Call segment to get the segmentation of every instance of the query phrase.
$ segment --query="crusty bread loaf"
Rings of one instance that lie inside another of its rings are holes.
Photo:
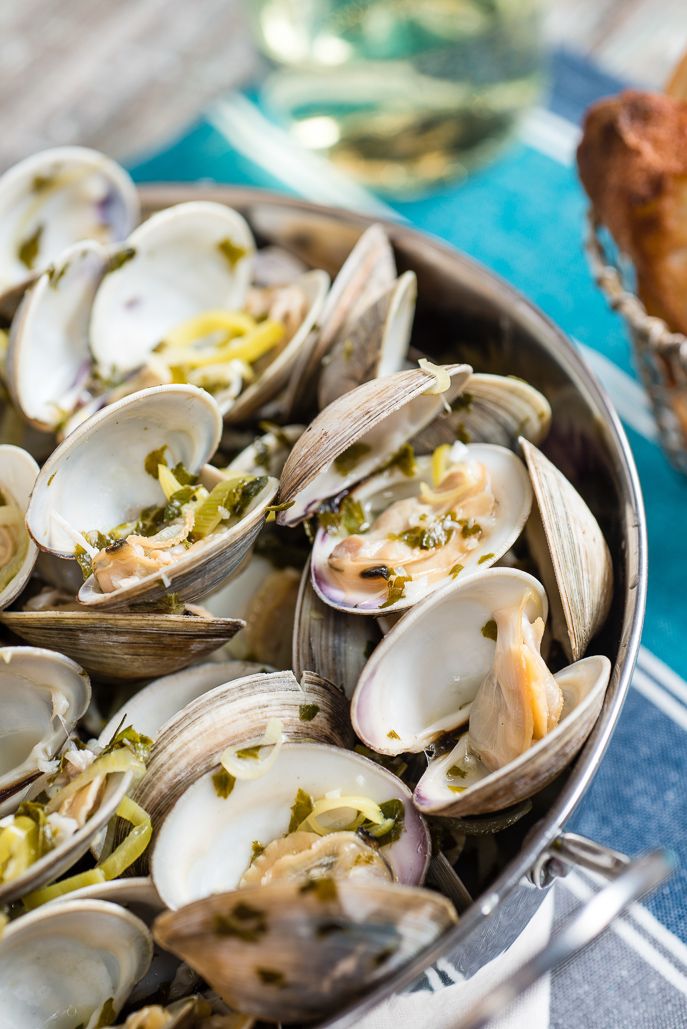
[[[687,101],[663,95],[627,90],[616,97],[601,100],[589,109],[577,155],[580,178],[591,200],[596,217],[609,229],[621,251],[633,261],[637,277],[637,291],[648,312],[664,319],[672,331],[687,333]]]

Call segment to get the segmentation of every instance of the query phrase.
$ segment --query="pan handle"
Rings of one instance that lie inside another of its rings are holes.
[[[549,860],[560,860],[600,871],[612,878],[611,882],[575,911],[565,922],[562,927],[545,945],[477,1002],[456,1024],[455,1029],[481,1029],[548,972],[572,958],[599,937],[627,907],[655,888],[671,875],[675,867],[675,858],[671,852],[659,849],[644,854],[633,860],[573,834],[563,834],[549,852]],[[545,874],[555,876],[562,874],[556,869],[549,868]]]

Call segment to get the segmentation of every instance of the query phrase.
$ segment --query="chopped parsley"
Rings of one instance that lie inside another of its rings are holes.
[[[393,468],[397,468],[407,477],[412,477],[416,472],[416,461],[413,446],[409,443],[404,443],[378,470],[380,473]]]
[[[212,784],[218,797],[225,799],[229,797],[234,788],[236,780],[234,776],[229,773],[222,765],[212,776]]]
[[[320,526],[329,532],[352,534],[363,533],[370,527],[362,505],[350,495],[345,496],[337,508],[323,506],[318,513],[318,521]]]
[[[158,478],[158,469],[159,465],[167,466],[168,463],[164,453],[168,450],[166,443],[159,448],[148,453],[144,461],[144,468],[147,474],[157,480]]]
[[[451,523],[454,521],[454,516],[450,513],[442,518],[438,518],[424,524],[412,527],[398,534],[391,534],[388,539],[400,541],[415,549],[430,550],[446,545],[449,541],[454,531]]]
[[[41,224],[38,224],[33,232],[24,240],[19,245],[17,249],[17,256],[19,260],[29,271],[33,270],[39,253],[42,235],[45,227]]]
[[[400,740],[400,736],[399,735],[395,730],[391,729],[387,734],[387,738],[394,740]]]
[[[108,274],[118,270],[135,257],[136,253],[135,248],[129,247],[124,247],[109,258],[104,274]]]
[[[466,391],[457,396],[451,403],[451,410],[455,411],[464,410],[469,412],[472,407],[474,398],[472,394]]]
[[[371,450],[370,446],[361,442],[357,442],[352,444],[337,457],[334,461],[334,466],[337,472],[341,475],[346,475],[355,469],[360,462]]]
[[[483,555],[478,559],[478,564],[480,565],[494,558],[495,554],[490,552]]]
[[[464,565],[460,563],[455,563],[449,571],[450,578],[456,578],[459,573],[464,569]]]
[[[358,831],[363,836],[373,839],[380,848],[397,841],[403,832],[405,816],[405,810],[403,802],[397,798],[393,798],[379,805],[385,820],[382,824],[376,825],[367,820],[363,822]]]
[[[241,259],[245,258],[247,252],[245,247],[234,244],[231,239],[226,238],[217,243],[217,249],[226,260],[232,271]]]
[[[482,636],[488,639],[495,641],[497,640],[497,625],[494,619],[490,619],[482,626],[481,631]]]
[[[296,831],[301,824],[313,811],[313,805],[311,797],[303,790],[299,787],[294,801],[291,807],[291,817],[288,830],[289,833]]]
[[[447,777],[454,778],[465,779],[467,774],[466,770],[462,768],[458,765],[451,765],[447,771]]]
[[[251,846],[251,864],[264,852],[265,848],[258,840],[253,840]]]
[[[482,534],[482,527],[476,522],[472,522],[467,519],[459,519],[459,524],[461,527],[461,534],[463,538],[468,538]]]
[[[410,581],[412,577],[408,576],[394,575],[393,578],[390,577],[387,583],[387,597],[380,609],[383,609],[391,606],[406,596],[405,589],[406,583]]]
[[[299,706],[299,720],[306,722],[310,722],[316,717],[320,710],[319,705],[314,703],[307,703]]]

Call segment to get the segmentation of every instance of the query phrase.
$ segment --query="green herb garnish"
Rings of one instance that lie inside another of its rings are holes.
[[[301,824],[313,811],[313,805],[311,797],[303,790],[299,788],[296,795],[294,802],[291,807],[291,817],[288,830],[289,833],[296,831]]]
[[[101,755],[110,753],[115,750],[124,747],[130,750],[135,757],[145,765],[149,759],[154,741],[149,737],[140,733],[131,726],[127,726],[116,732],[108,744],[103,748]]]
[[[447,771],[447,776],[451,778],[456,778],[465,779],[467,774],[466,770],[462,768],[458,765],[451,765]]]
[[[217,243],[217,248],[227,261],[232,271],[239,261],[245,257],[247,252],[245,248],[239,245],[234,244],[231,239],[226,238]]]
[[[481,634],[486,638],[496,641],[497,639],[497,625],[494,619],[490,619],[481,627]]]
[[[238,902],[228,914],[216,914],[213,919],[213,928],[215,933],[222,936],[228,936],[236,938],[248,943],[256,943],[267,931],[267,918],[263,911],[244,902]]]
[[[400,740],[400,736],[399,735],[395,730],[391,729],[387,734],[387,738],[394,740]]]
[[[329,877],[320,877],[316,878],[310,878],[298,889],[301,894],[314,893],[316,898],[322,902],[336,901],[338,898],[338,890],[335,880]]]
[[[379,805],[381,811],[385,819],[383,823],[376,825],[365,819],[358,831],[363,835],[374,839],[378,846],[383,847],[397,841],[403,832],[405,816],[405,810],[403,802],[399,799],[394,798]]]
[[[456,578],[459,573],[464,569],[464,565],[460,563],[455,563],[449,571],[450,578]]]
[[[35,264],[39,253],[41,240],[44,229],[43,224],[38,224],[33,232],[24,241],[20,243],[17,249],[17,256],[20,262],[29,270],[33,270]]]
[[[452,411],[464,410],[469,411],[472,407],[474,398],[472,394],[466,391],[457,396],[452,402],[450,406]]]
[[[265,848],[258,840],[253,840],[251,846],[251,864],[264,852]]]
[[[482,529],[480,525],[476,522],[471,522],[467,519],[459,519],[459,524],[461,527],[461,534],[463,538],[469,538],[473,536],[481,535]]]
[[[398,468],[405,476],[410,478],[415,474],[417,466],[413,446],[409,443],[405,443],[382,465],[378,469],[378,473],[394,468]]]
[[[159,448],[148,453],[144,461],[144,468],[148,475],[157,480],[158,478],[158,466],[161,465],[167,466],[168,463],[165,454],[168,448],[166,444]]]
[[[352,444],[337,457],[334,461],[334,467],[340,475],[346,475],[355,469],[360,462],[371,450],[370,446],[361,442],[357,442]]]
[[[369,527],[362,505],[349,494],[341,502],[338,509],[323,507],[318,513],[318,521],[320,526],[329,532],[342,533],[342,531],[349,535],[365,532]]]
[[[248,747],[237,750],[235,755],[238,760],[258,760],[259,758],[262,747],[258,745]]]
[[[319,705],[314,703],[307,703],[299,706],[299,720],[306,722],[310,722],[316,717],[320,710]]]
[[[218,797],[225,799],[229,797],[233,790],[236,782],[236,778],[222,766],[212,774],[212,780],[213,786]]]
[[[405,586],[407,582],[411,581],[412,577],[406,576],[395,575],[390,577],[387,583],[387,596],[385,602],[379,607],[382,609],[389,607],[405,597]]]
[[[111,256],[108,261],[107,266],[105,270],[105,274],[109,274],[118,270],[135,257],[136,253],[135,248],[129,247],[125,247]]]
[[[443,518],[438,518],[424,524],[412,527],[398,534],[391,534],[388,538],[392,540],[398,540],[415,549],[430,550],[446,545],[453,534],[453,526],[449,524],[454,520],[450,513]]]
[[[488,553],[481,556],[478,560],[478,564],[480,565],[494,558],[496,554],[492,553]]]

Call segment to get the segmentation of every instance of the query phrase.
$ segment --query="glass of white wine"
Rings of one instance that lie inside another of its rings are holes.
[[[481,163],[510,135],[519,115],[537,100],[542,78],[541,19],[543,0],[246,0],[259,47],[273,64],[264,86],[264,101],[273,117],[288,127],[300,144],[325,155],[360,180],[382,192],[400,194],[419,191],[459,178],[476,164]]]

